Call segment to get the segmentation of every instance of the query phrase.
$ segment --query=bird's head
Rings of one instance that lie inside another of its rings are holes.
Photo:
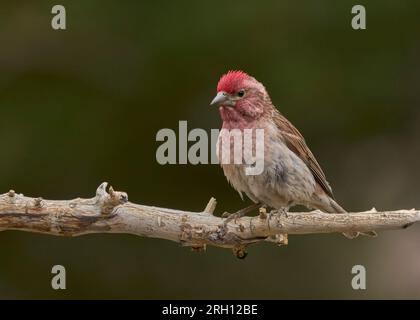
[[[220,78],[217,87],[217,94],[210,104],[212,106],[218,106],[223,121],[250,121],[258,119],[271,105],[271,101],[264,86],[254,78],[242,71],[229,71]]]

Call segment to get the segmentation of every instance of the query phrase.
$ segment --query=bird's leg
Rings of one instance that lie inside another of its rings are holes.
[[[227,212],[225,212],[222,216],[223,218],[227,218],[224,221],[224,223],[225,227],[227,223],[235,219],[235,220],[256,209],[260,207],[262,205],[259,203],[255,203],[251,205],[240,210],[236,212],[231,214]]]
[[[269,222],[274,215],[277,219],[277,221],[278,225],[281,221],[280,219],[283,214],[287,219],[288,216],[289,206],[285,207],[283,207],[276,210],[276,213],[269,212],[268,218]],[[270,241],[274,242],[280,246],[281,245],[287,245],[288,243],[288,235],[286,234],[277,234],[272,236],[271,236],[269,241]]]
[[[289,207],[282,207],[282,208],[278,210],[278,216],[285,215],[283,216],[288,217]]]
[[[288,207],[284,207],[277,209],[275,213],[270,212],[269,215],[269,221],[274,215],[277,219],[279,223],[280,219],[280,218],[283,214],[287,219],[288,215],[289,207],[287,206]]]

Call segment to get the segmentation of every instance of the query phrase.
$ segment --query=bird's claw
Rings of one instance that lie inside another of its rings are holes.
[[[233,220],[234,220],[236,224],[236,220],[242,217],[259,206],[260,204],[258,203],[254,203],[256,204],[251,205],[236,212],[231,214],[227,212],[226,212],[222,214],[222,218],[226,218],[225,219],[223,223],[223,227],[226,229],[228,223]]]
[[[221,217],[224,218],[226,218],[230,216],[231,214],[228,212],[224,212]]]
[[[281,221],[281,217],[284,216],[282,217],[288,218],[289,217],[288,213],[288,209],[286,208],[279,208],[281,209],[277,209],[275,213],[270,212],[269,214],[268,212],[268,221],[272,221],[270,220],[274,217],[276,218],[278,223]]]
[[[234,213],[230,213],[226,212],[221,216],[225,219],[223,223],[225,227],[226,227],[229,222],[233,220],[236,224],[236,220],[243,216],[238,212]]]
[[[279,218],[282,216],[283,216],[287,218],[289,217],[288,213],[288,209],[286,208],[281,208],[277,210],[276,216]]]

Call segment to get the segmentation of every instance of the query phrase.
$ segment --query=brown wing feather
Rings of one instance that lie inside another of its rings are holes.
[[[301,134],[282,114],[276,110],[273,115],[274,121],[277,126],[281,132],[283,137],[286,144],[308,167],[312,173],[316,181],[329,196],[333,198],[332,190],[326,179],[326,177],[315,157],[306,144],[304,137]]]

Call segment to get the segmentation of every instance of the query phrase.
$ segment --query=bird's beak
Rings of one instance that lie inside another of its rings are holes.
[[[210,106],[219,106],[228,102],[229,102],[229,96],[226,92],[220,91],[222,92],[218,92],[217,94],[212,101],[211,100]]]

